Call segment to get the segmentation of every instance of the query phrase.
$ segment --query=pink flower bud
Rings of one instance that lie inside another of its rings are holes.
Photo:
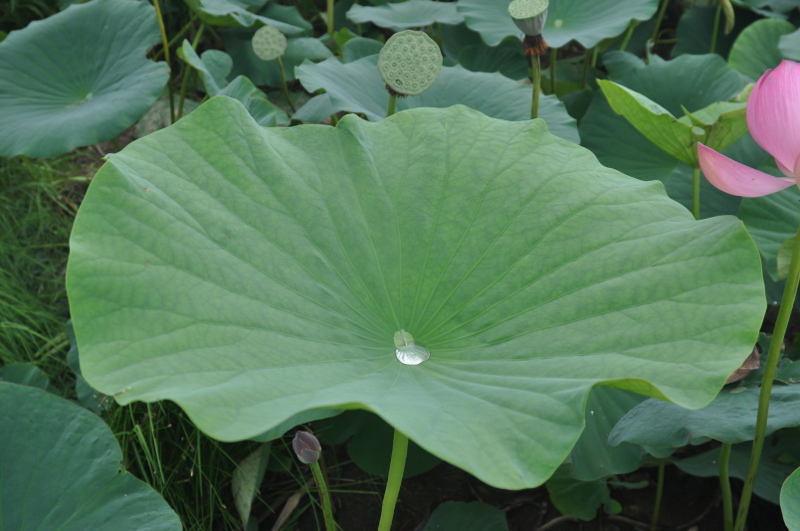
[[[304,431],[298,431],[292,443],[293,448],[300,461],[306,464],[311,464],[317,461],[321,452],[321,446],[317,438],[312,433]]]

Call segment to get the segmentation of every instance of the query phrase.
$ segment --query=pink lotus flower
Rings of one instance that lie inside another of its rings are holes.
[[[751,92],[746,112],[748,128],[755,141],[775,158],[778,167],[787,177],[781,178],[772,176],[738,163],[703,145],[698,143],[699,164],[706,177],[715,187],[729,194],[745,197],[758,197],[777,192],[797,183],[800,176],[800,63],[784,60],[776,69],[767,71],[760,79]]]

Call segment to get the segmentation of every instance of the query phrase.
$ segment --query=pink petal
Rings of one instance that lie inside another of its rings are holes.
[[[784,60],[776,69],[767,71],[759,80],[750,95],[747,110],[747,123],[751,134],[758,144],[777,159],[784,168],[793,169],[800,154],[800,63]]]
[[[795,184],[794,179],[786,178],[777,178],[739,163],[703,145],[698,142],[698,155],[700,167],[706,177],[716,188],[733,195],[745,197],[758,197],[777,192]]]

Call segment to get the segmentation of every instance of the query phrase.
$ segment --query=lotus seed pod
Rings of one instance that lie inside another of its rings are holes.
[[[544,25],[546,21],[549,2],[548,0],[514,0],[509,6],[509,13],[517,26],[525,35],[523,41],[523,45],[526,55],[537,56],[543,53],[548,48],[547,44],[541,34]]]
[[[549,0],[515,0],[508,6],[509,13],[515,23],[525,35],[531,36],[540,35],[546,20]]]
[[[379,71],[388,89],[399,96],[416,95],[420,94],[429,88],[438,77],[441,70],[443,59],[441,52],[437,44],[425,32],[407,30],[395,34],[390,37],[380,52],[377,65]]]
[[[287,38],[276,28],[269,25],[265,25],[257,30],[252,39],[252,43],[253,49],[256,55],[263,60],[268,61],[276,59],[284,54],[287,46]]]

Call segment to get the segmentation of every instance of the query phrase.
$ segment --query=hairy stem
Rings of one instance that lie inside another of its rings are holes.
[[[733,512],[731,488],[729,478],[729,463],[732,445],[729,443],[723,443],[721,447],[719,467],[720,483],[722,495],[724,526],[724,531],[732,531],[733,527]]]
[[[321,504],[322,508],[326,531],[336,531],[336,525],[333,517],[332,506],[329,493],[324,475],[320,467],[319,462],[315,462],[310,464],[312,473],[319,490]]]
[[[720,0],[718,4],[715,16],[712,34],[710,49],[709,53],[714,54],[718,35],[719,25],[721,17],[722,9],[722,1]]]
[[[397,96],[391,93],[389,95],[389,99],[387,107],[386,116],[387,118],[395,113],[396,108]]]
[[[669,0],[662,0],[660,8],[657,16],[656,23],[651,39],[651,40],[654,45],[657,40],[661,25]]]
[[[541,89],[541,67],[540,56],[536,55],[531,62],[532,66],[530,72],[533,88],[531,110],[531,119],[536,119],[538,115],[539,102]]]
[[[650,531],[654,531],[657,529],[659,516],[663,494],[666,458],[661,458],[659,461],[657,485],[656,498],[654,504],[653,515],[650,528]]]
[[[696,220],[700,220],[700,167],[696,166],[693,170],[692,202],[692,212]]]
[[[800,275],[800,228],[795,240],[788,274],[765,365],[761,385],[755,432],[747,476],[742,491],[739,508],[734,531],[744,531],[748,512],[765,438],[772,386],[793,305],[797,292]]]
[[[277,57],[277,62],[281,79],[283,91],[288,103],[291,108],[293,112],[296,112],[296,108],[291,98],[288,88],[285,75],[285,71],[283,65],[281,57]]]
[[[154,7],[161,36],[165,61],[171,69],[171,64],[169,48],[169,42],[158,0],[153,0]],[[170,110],[170,123],[175,123],[174,95],[174,91],[170,80],[167,85],[168,91]]]
[[[395,430],[389,471],[386,489],[383,501],[378,531],[390,531],[404,471],[408,448],[408,438],[398,430]]]

